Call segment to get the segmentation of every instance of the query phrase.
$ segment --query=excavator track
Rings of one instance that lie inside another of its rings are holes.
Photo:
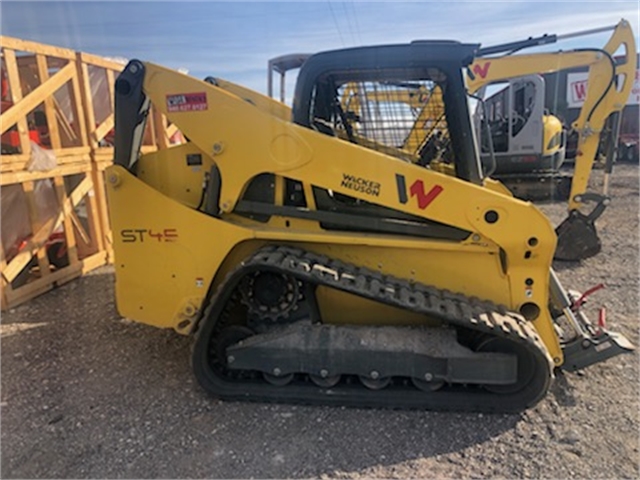
[[[533,326],[518,314],[490,302],[429,286],[392,277],[289,246],[267,246],[258,250],[235,268],[218,288],[202,315],[195,340],[192,359],[195,376],[205,390],[222,399],[382,408],[496,412],[517,412],[532,407],[546,394],[553,377],[553,363],[545,347]],[[470,384],[447,384],[432,391],[417,387],[407,378],[395,377],[382,385],[355,378],[351,375],[342,375],[340,381],[330,378],[325,382],[311,381],[310,375],[302,373],[277,379],[254,371],[233,370],[225,364],[226,348],[253,334],[246,325],[239,325],[233,312],[243,301],[239,289],[243,279],[257,272],[267,272],[292,278],[304,285],[308,303],[313,306],[313,287],[324,286],[438,319],[449,328],[454,328],[460,337],[481,339],[482,343],[493,341],[500,345],[499,351],[518,355],[518,375],[517,388]]]

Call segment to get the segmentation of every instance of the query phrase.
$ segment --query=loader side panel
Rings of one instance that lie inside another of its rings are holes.
[[[252,237],[252,232],[206,215],[184,206],[147,185],[119,166],[112,166],[107,171],[107,189],[115,255],[117,307],[122,316],[163,328],[171,327],[188,332],[192,327],[208,289],[213,276],[234,246]]]

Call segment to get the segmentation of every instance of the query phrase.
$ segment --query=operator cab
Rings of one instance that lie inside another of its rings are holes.
[[[294,122],[324,134],[331,135],[398,158],[423,165],[436,161],[452,164],[459,178],[478,184],[483,180],[468,107],[462,71],[471,61],[479,45],[447,41],[417,41],[409,44],[357,48],[319,53],[306,59],[299,73],[292,110]]]

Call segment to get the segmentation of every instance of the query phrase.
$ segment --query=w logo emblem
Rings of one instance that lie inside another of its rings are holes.
[[[436,199],[437,196],[444,190],[442,186],[438,185],[433,186],[428,192],[425,192],[424,181],[419,179],[414,181],[409,188],[409,193],[410,197],[417,197],[418,207],[423,210]],[[396,180],[400,204],[408,204],[409,198],[407,191],[405,176],[396,173]]]
[[[483,79],[487,76],[489,68],[490,68],[491,62],[485,62],[481,67],[481,65],[477,63],[473,65],[471,69],[474,75],[476,75]],[[473,78],[474,79],[473,75],[469,75]]]

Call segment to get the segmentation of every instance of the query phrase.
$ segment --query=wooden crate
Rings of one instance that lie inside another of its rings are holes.
[[[2,201],[2,241],[0,245],[0,264],[2,287],[2,309],[17,305],[106,263],[107,255],[104,243],[104,234],[100,214],[100,207],[96,194],[97,189],[95,171],[91,163],[66,165],[47,172],[30,173],[26,177],[24,172],[6,172],[0,178]]]
[[[93,161],[99,163],[113,161],[113,139],[114,117],[113,113],[115,80],[124,67],[123,64],[94,55],[80,52],[77,58],[82,80],[82,90],[84,109],[86,113],[87,128]],[[181,142],[182,138],[176,127],[168,122],[166,117],[152,107],[147,123],[143,139],[142,152],[154,151],[158,148],[166,148],[172,144]]]
[[[2,289],[2,310],[17,305],[112,260],[111,235],[108,219],[104,183],[104,171],[113,161],[112,139],[114,123],[114,81],[125,65],[98,56],[0,35],[0,71],[2,75],[2,107],[0,111],[0,128],[2,136],[2,155],[0,159],[0,183],[3,197],[2,238],[0,245],[0,277]],[[181,134],[158,112],[152,110],[146,128],[142,151],[147,152],[181,141]],[[33,155],[42,149],[55,155],[55,167],[43,170],[33,169]],[[61,248],[66,252],[61,257],[57,254]]]
[[[90,147],[87,136],[85,114],[82,103],[80,81],[76,53],[70,50],[4,36],[0,36],[0,47],[2,83],[2,112],[0,116],[0,132],[2,136],[2,157],[0,163],[0,172],[15,172],[27,170],[32,151],[32,142],[52,151],[59,166],[90,161]]]

